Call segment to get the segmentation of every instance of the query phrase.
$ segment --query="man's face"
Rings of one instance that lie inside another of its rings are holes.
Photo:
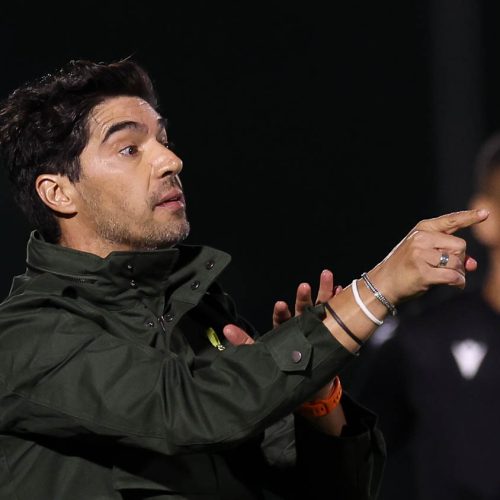
[[[80,155],[81,169],[81,178],[74,186],[78,194],[78,215],[81,225],[107,247],[114,249],[142,250],[168,247],[184,239],[189,231],[189,224],[186,218],[184,197],[178,175],[182,167],[182,162],[168,147],[167,136],[163,120],[151,106],[140,98],[123,96],[109,99],[94,108],[90,114],[88,122],[90,134],[88,144]]]

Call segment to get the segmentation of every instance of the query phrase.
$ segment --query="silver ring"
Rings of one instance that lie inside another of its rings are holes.
[[[438,262],[438,267],[446,267],[449,261],[449,254],[445,252],[443,252],[440,257],[439,264]]]

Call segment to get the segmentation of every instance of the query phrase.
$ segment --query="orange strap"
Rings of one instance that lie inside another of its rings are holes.
[[[337,376],[333,379],[333,384],[329,395],[326,399],[322,399],[305,402],[298,408],[297,412],[303,416],[310,417],[320,417],[328,414],[339,404],[342,394],[342,389],[339,377]]]

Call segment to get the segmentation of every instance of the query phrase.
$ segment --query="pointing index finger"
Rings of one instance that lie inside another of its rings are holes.
[[[422,221],[414,228],[418,230],[435,231],[442,232],[448,234],[452,234],[458,230],[484,221],[489,216],[489,211],[485,209],[480,209],[478,210],[467,210],[449,213],[438,217]]]

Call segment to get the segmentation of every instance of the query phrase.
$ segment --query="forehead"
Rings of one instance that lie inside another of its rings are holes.
[[[88,122],[90,133],[91,135],[98,134],[105,134],[107,129],[115,123],[126,121],[130,121],[144,124],[149,127],[155,127],[161,117],[151,106],[151,105],[139,97],[120,96],[107,99],[93,108],[89,115]]]

